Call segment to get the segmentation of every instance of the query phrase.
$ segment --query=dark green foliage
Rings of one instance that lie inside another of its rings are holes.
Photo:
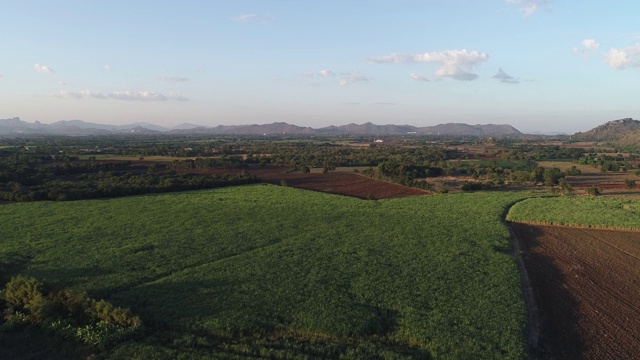
[[[117,307],[103,300],[97,301],[88,297],[86,293],[73,292],[68,289],[45,292],[43,284],[33,278],[18,275],[14,277],[7,283],[3,295],[7,306],[4,312],[4,319],[9,326],[18,326],[24,324],[29,324],[45,330],[50,330],[57,335],[99,349],[105,349],[130,336],[136,331],[141,324],[140,318],[133,315],[129,309]]]
[[[577,167],[576,166],[572,166],[567,172],[568,175],[575,176],[580,175],[582,174],[581,170],[577,169]]]
[[[544,184],[547,186],[553,186],[558,185],[560,179],[564,179],[565,175],[560,169],[556,168],[553,168],[549,169],[545,169],[543,174]]]
[[[464,191],[471,191],[484,190],[489,189],[495,185],[491,183],[473,182],[465,181],[461,186],[461,190]]]
[[[636,181],[634,180],[629,179],[625,179],[624,184],[625,182],[625,186],[629,189],[635,189],[636,187]]]
[[[601,195],[603,191],[601,187],[593,186],[586,188],[586,193],[593,196],[597,196]]]

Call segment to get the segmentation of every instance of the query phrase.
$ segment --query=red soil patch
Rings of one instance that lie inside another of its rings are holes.
[[[627,189],[626,185],[622,183],[610,183],[588,182],[576,182],[574,183],[570,183],[572,187],[577,188],[599,187],[603,189]]]
[[[640,232],[603,230],[548,226],[532,226],[515,223],[511,226],[523,252],[523,258],[532,286],[539,313],[540,333],[538,349],[533,349],[534,356],[541,359],[627,359],[638,358],[640,351]]]
[[[253,166],[243,170],[256,176],[265,182],[278,185],[284,180],[287,186],[310,190],[349,196],[366,199],[371,195],[375,199],[395,198],[428,194],[428,192],[362,176],[355,173],[345,172],[313,173],[301,174],[303,173],[288,173],[286,168],[270,166],[263,167],[259,166]],[[242,169],[208,169],[204,170],[182,170],[178,172],[206,173],[213,174],[236,173],[241,173]]]

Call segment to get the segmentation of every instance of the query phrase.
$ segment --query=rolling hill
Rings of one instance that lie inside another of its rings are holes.
[[[640,131],[640,120],[635,120],[631,118],[622,119],[610,121],[583,133],[576,133],[573,137],[574,140],[589,141],[610,141],[612,142],[620,140],[635,132]]]

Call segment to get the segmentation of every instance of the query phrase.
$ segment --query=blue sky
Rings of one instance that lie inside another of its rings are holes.
[[[358,123],[429,125],[460,121],[468,124],[508,123],[525,132],[585,131],[610,120],[626,117],[640,118],[640,25],[638,19],[640,4],[636,1],[502,0],[464,0],[277,1],[273,0],[151,1],[28,1],[0,0],[3,15],[0,24],[0,118],[20,116],[24,121],[50,123],[60,120],[80,119],[91,122],[121,124],[143,121],[169,126],[187,122],[205,125],[270,123],[277,121],[312,127]]]

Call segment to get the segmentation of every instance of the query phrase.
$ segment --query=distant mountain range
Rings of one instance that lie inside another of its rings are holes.
[[[60,121],[50,124],[43,124],[37,121],[33,123],[25,122],[16,117],[9,119],[0,119],[0,136],[41,135],[58,135],[77,136],[123,134],[147,135],[152,134],[211,135],[241,135],[284,134],[315,135],[388,135],[407,134],[471,136],[485,137],[490,136],[519,136],[523,134],[511,125],[470,125],[462,123],[452,123],[423,127],[419,127],[408,125],[376,125],[371,123],[336,126],[330,126],[316,129],[309,127],[302,127],[282,122],[259,125],[221,125],[213,127],[209,127],[185,123],[171,128],[167,128],[148,123],[137,123],[126,125],[111,125],[92,123],[79,120],[72,120]]]

